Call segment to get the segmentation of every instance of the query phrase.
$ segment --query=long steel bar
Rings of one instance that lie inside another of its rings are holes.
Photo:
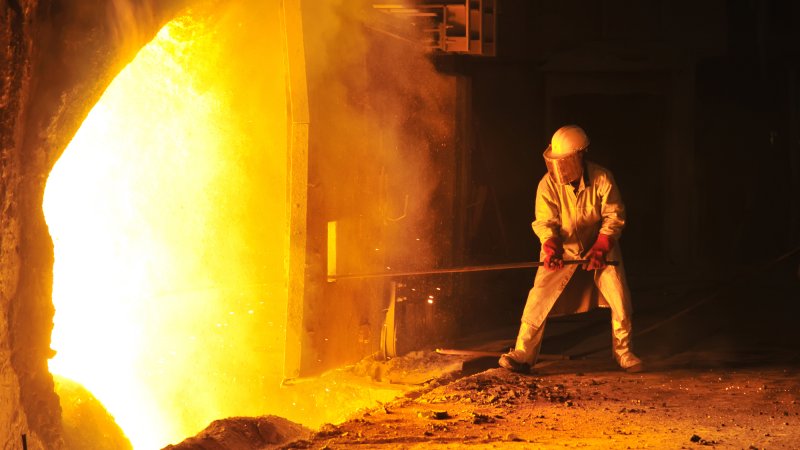
[[[541,266],[545,263],[538,261],[533,262],[511,263],[490,265],[470,266],[466,266],[454,268],[426,270],[420,271],[390,272],[356,274],[332,275],[328,276],[329,281],[334,281],[348,279],[382,278],[393,277],[402,277],[426,275],[474,272],[532,268]],[[583,259],[581,260],[564,260],[565,265],[587,264],[589,260]],[[607,264],[614,266],[618,265],[619,261],[608,261]]]
[[[457,349],[441,349],[437,348],[435,353],[446,355],[477,357],[496,357],[498,358],[504,353],[500,352],[478,351]],[[571,358],[567,355],[555,354],[539,354],[537,359],[542,361],[551,360],[549,361],[568,360]]]

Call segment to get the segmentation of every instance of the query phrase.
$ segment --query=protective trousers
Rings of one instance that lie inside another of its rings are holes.
[[[510,354],[515,360],[522,363],[535,364],[541,345],[546,318],[576,270],[582,270],[575,266],[568,266],[562,269],[550,271],[539,268],[533,287],[529,293],[522,319],[522,321],[515,348]],[[616,361],[624,370],[642,362],[631,352],[632,314],[630,295],[625,278],[624,268],[621,263],[619,266],[610,266],[595,271],[593,280],[611,309],[612,349]]]

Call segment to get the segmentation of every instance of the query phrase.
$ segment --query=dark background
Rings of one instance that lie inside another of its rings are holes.
[[[467,112],[458,126],[464,150],[459,193],[462,207],[457,214],[453,261],[468,265],[537,260],[539,243],[531,230],[536,185],[546,170],[541,155],[556,128],[572,122],[585,128],[592,142],[589,158],[611,169],[620,185],[629,220],[621,242],[635,302],[645,311],[655,301],[645,287],[667,290],[682,283],[706,281],[720,288],[737,281],[752,286],[765,276],[771,277],[770,286],[782,285],[787,299],[796,298],[798,282],[797,254],[767,269],[768,263],[800,246],[800,31],[800,3],[788,1],[589,1],[503,0],[497,7],[497,57],[440,55],[433,58],[441,71],[466,77]],[[517,324],[533,275],[532,270],[457,276],[452,282],[457,288],[451,306],[464,333]],[[762,308],[778,314],[797,314],[797,303],[763,290],[765,297],[729,298],[726,307],[710,311],[717,320],[737,308]]]

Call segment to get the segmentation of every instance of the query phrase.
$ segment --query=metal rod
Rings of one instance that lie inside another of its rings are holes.
[[[496,357],[498,358],[504,353],[500,352],[478,351],[457,349],[435,349],[436,353],[446,355],[476,357]],[[552,361],[568,360],[571,358],[567,355],[557,354],[539,354],[537,358],[538,360],[545,361],[549,360]]]
[[[423,275],[475,272],[531,268],[543,266],[544,262],[535,261],[533,262],[511,263],[490,265],[470,266],[442,269],[437,269],[418,271],[390,272],[358,274],[330,275],[327,277],[331,281],[347,279],[381,278],[392,277],[403,277]],[[582,259],[580,260],[563,260],[565,265],[587,264],[590,260]],[[607,261],[606,264],[612,266],[617,266],[619,261]]]

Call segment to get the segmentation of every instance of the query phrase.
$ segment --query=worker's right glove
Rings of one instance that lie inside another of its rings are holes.
[[[545,253],[544,266],[547,270],[554,270],[564,268],[563,255],[563,244],[556,236],[545,241],[542,245],[542,249]]]
[[[606,257],[610,252],[614,245],[614,240],[610,236],[600,233],[597,238],[596,241],[590,250],[587,255],[588,263],[585,267],[585,270],[591,270],[602,269],[607,266]]]

